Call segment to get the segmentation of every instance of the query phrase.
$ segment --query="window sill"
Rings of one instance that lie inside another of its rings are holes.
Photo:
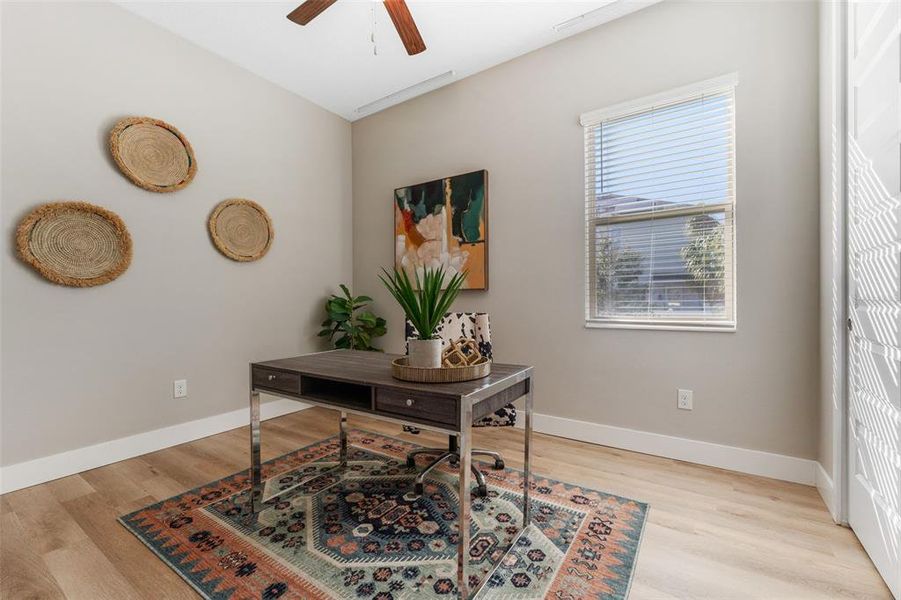
[[[625,321],[621,322],[611,321],[585,321],[585,328],[590,329],[619,329],[642,330],[677,331],[705,332],[722,333],[736,333],[736,324],[733,322],[727,322],[715,324],[661,322],[657,323],[651,322],[631,322]]]

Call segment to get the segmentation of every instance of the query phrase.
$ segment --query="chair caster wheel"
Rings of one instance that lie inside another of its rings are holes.
[[[479,485],[477,486],[476,495],[483,498],[484,498],[488,496],[487,485]]]
[[[422,483],[416,483],[414,487],[414,491],[416,495],[423,495],[424,489],[424,487]]]
[[[505,468],[505,464],[503,460],[495,460],[494,467],[495,470],[504,470]]]
[[[407,457],[406,462],[407,467],[410,468],[415,468],[416,464],[415,459],[414,457]]]

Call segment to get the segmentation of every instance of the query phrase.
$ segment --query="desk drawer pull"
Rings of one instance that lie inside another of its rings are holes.
[[[421,392],[383,388],[377,388],[375,398],[375,412],[383,412],[409,419],[414,422],[423,422],[437,425],[454,427],[458,420],[459,404],[452,398]]]
[[[300,378],[299,374],[281,372],[261,367],[253,367],[252,380],[253,384],[263,387],[296,394],[300,392]]]

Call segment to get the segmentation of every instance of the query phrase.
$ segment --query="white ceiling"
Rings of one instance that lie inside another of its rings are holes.
[[[121,6],[351,121],[559,40],[652,4],[660,0],[503,0],[497,1],[407,0],[428,49],[413,57],[407,55],[380,0],[340,0],[303,28],[287,20],[285,16],[301,2],[210,2],[202,1],[156,2],[119,0]],[[453,74],[437,82],[393,96],[397,92],[453,70]],[[574,25],[557,32],[553,26],[588,13]],[[392,97],[362,111],[357,109],[388,96]],[[378,55],[373,54],[373,31]]]

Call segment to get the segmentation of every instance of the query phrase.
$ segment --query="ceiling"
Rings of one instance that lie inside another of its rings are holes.
[[[121,6],[245,68],[274,83],[352,121],[523,54],[647,6],[660,0],[578,0],[538,1],[512,0],[492,1],[406,0],[428,48],[424,53],[408,57],[381,2],[368,0],[340,0],[304,27],[291,23],[285,16],[301,2],[211,2],[204,1],[138,2],[119,0]],[[557,32],[554,26],[575,18],[575,22]]]

